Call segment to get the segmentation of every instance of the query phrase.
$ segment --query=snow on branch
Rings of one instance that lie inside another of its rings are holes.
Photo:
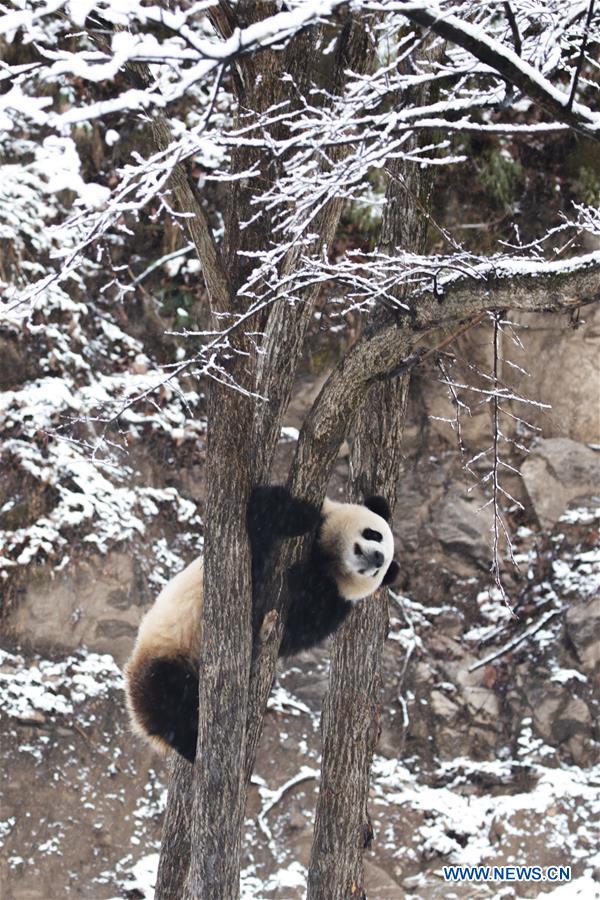
[[[67,126],[125,110],[140,112],[168,107],[186,95],[196,84],[204,83],[229,64],[267,48],[282,49],[294,35],[320,23],[337,20],[343,0],[306,0],[286,4],[286,10],[217,38],[209,32],[208,21],[213,14],[212,3],[196,3],[187,8],[127,4],[127,11],[117,2],[75,4],[57,0],[37,5],[35,9],[14,9],[0,14],[0,31],[10,42],[19,28],[37,45],[40,61],[32,66],[7,66],[1,78],[10,80],[10,89],[0,94],[0,111],[12,116],[16,111],[59,131]],[[578,20],[587,12],[587,3],[575,2],[572,15],[566,18],[556,1],[534,10],[530,4],[514,3],[513,25],[509,28],[493,4],[469,10],[468,18],[461,3],[397,3],[355,0],[353,14],[371,19],[374,39],[380,42],[383,56],[392,28],[401,28],[404,18],[429,29],[449,42],[448,59],[430,71],[400,71],[397,64],[413,50],[418,37],[411,34],[393,57],[367,76],[350,80],[346,101],[362,111],[424,81],[437,82],[446,87],[454,83],[464,105],[485,109],[500,103],[505,80],[550,113],[554,123],[532,123],[531,127],[557,130],[560,124],[573,127],[597,141],[600,128],[600,115],[573,97],[585,62],[590,62],[585,50],[598,39],[598,18],[591,15],[583,26]],[[119,72],[134,64],[150,65],[156,80],[153,85],[135,86],[102,101],[72,103],[65,109],[53,110],[47,96],[32,96],[31,79],[54,84],[71,77],[97,83],[113,80]],[[98,48],[90,47],[89,39],[77,50],[67,50],[56,38],[59,28],[94,28],[94,23],[111,37]],[[435,129],[439,120],[456,120],[456,106],[445,96],[440,115],[413,114],[414,127]],[[510,129],[510,123],[483,123],[464,116],[454,129]],[[576,59],[576,72],[566,88],[555,85],[549,78],[566,73],[562,57]],[[490,83],[488,89],[466,90],[469,77]],[[389,111],[398,116],[397,128],[407,128],[396,102]],[[514,26],[518,26],[520,43],[514,50]],[[538,37],[543,28],[545,40]]]
[[[480,61],[493,69],[526,95],[537,102],[553,116],[577,129],[581,133],[595,140],[600,140],[600,113],[593,111],[583,104],[574,102],[571,92],[559,89],[543,76],[541,72],[525,60],[507,45],[498,41],[484,29],[461,19],[435,4],[406,2],[392,5],[412,22],[428,28],[445,39],[465,49]],[[389,4],[372,4],[377,7],[389,9]]]
[[[600,301],[600,251],[562,261],[549,262],[533,259],[509,259],[497,265],[493,261],[475,267],[472,275],[451,277],[438,283],[431,290],[418,294],[410,305],[413,327],[424,330],[449,324],[455,321],[465,319],[480,312],[498,309],[517,309],[529,312],[557,311],[561,309],[572,309],[583,303]]]
[[[25,28],[42,37],[44,20],[59,13],[75,25],[82,26],[90,20],[120,28],[112,35],[110,49],[104,52],[85,50],[74,52],[40,46],[40,53],[49,63],[37,69],[36,74],[45,81],[56,82],[69,75],[94,82],[110,81],[128,65],[137,63],[179,65],[179,77],[161,89],[131,89],[110,100],[74,106],[63,112],[43,111],[42,104],[27,103],[19,85],[0,98],[0,111],[18,109],[51,127],[59,130],[76,122],[87,121],[127,109],[141,111],[154,107],[163,108],[184,96],[196,83],[205,81],[216,70],[246,55],[274,46],[280,46],[300,31],[332,15],[346,0],[304,0],[289,11],[277,13],[242,29],[236,28],[227,40],[205,38],[198,35],[197,16],[204,13],[212,4],[194,4],[188,12],[181,10],[171,12],[161,6],[146,7],[139,3],[130,3],[125,14],[120,3],[70,3],[65,0],[55,0],[32,10],[16,10],[0,15],[0,34],[12,40],[17,29]],[[161,43],[151,34],[144,34],[143,29],[153,25],[166,29],[171,35]],[[130,31],[134,26],[142,28],[141,34]],[[19,82],[29,74],[24,72]]]

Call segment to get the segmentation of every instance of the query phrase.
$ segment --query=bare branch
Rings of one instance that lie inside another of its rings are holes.
[[[488,656],[469,667],[469,672],[473,672],[482,667],[489,664],[501,656],[513,650],[526,640],[536,633],[553,618],[562,612],[562,608],[554,608],[545,613],[540,620],[527,629],[520,635],[514,638],[502,647]]]
[[[585,57],[585,52],[587,47],[589,32],[593,14],[594,6],[594,0],[590,0],[579,57],[575,70],[568,102],[568,108],[572,110],[579,78]]]
[[[511,29],[515,51],[519,57],[521,56],[522,46],[518,25],[510,3],[505,1],[503,5]]]
[[[216,244],[212,230],[197,187],[188,168],[184,162],[178,162],[174,166],[168,182],[176,196],[181,212],[192,214],[185,222],[196,249],[206,284],[213,314],[230,311],[232,303],[230,286],[223,263],[220,251]],[[167,118],[161,112],[156,112],[151,121],[151,128],[156,146],[159,151],[166,151],[174,140]],[[138,63],[127,64],[147,88],[153,81],[148,65]]]

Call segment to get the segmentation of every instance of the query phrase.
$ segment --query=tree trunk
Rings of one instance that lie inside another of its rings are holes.
[[[169,793],[162,834],[161,847],[155,892],[155,900],[171,900],[171,898],[182,897],[188,870],[191,850],[191,812],[192,790],[192,768],[187,761],[175,756],[171,759]]]
[[[324,701],[321,730],[323,738],[321,780],[308,880],[308,900],[345,900],[365,897],[363,853],[370,846],[373,834],[367,807],[372,757],[380,732],[381,706],[381,663],[388,622],[387,589],[356,606],[333,640],[330,668],[330,687]],[[394,382],[374,386],[369,392],[356,428],[351,463],[356,474],[352,484],[352,496],[358,502],[371,493],[380,493],[394,502],[400,455],[400,437],[403,430],[410,375],[406,374]]]
[[[234,900],[239,894],[241,839],[246,793],[244,775],[245,729],[251,656],[251,588],[250,556],[245,523],[252,473],[247,436],[252,428],[253,405],[250,399],[234,389],[213,383],[210,392],[207,464],[208,479],[206,504],[209,511],[205,537],[203,638],[199,670],[199,721],[197,755],[194,767],[194,797],[191,833],[192,850],[185,896],[189,900]]]
[[[269,313],[258,317],[266,333],[257,373],[253,369],[253,356],[238,356],[229,362],[229,375],[236,384],[269,398],[267,403],[212,381],[209,393],[204,588],[204,632],[200,667],[198,756],[193,771],[183,763],[176,763],[169,797],[156,897],[161,900],[177,897],[227,900],[238,896],[242,830],[247,782],[252,770],[266,703],[275,671],[281,619],[272,639],[259,646],[251,669],[251,594],[249,550],[245,525],[247,500],[253,483],[268,481],[272,459],[317,292],[313,289],[303,303],[290,307],[282,299]],[[277,100],[286,83],[278,77],[283,63],[299,85],[308,84],[317,55],[318,28],[292,39],[284,53],[268,52],[238,61],[236,77],[237,90],[246,118],[250,109],[257,117]],[[243,312],[244,298],[237,293],[252,272],[252,252],[270,245],[270,214],[264,209],[257,219],[248,179],[234,179],[230,190],[223,253],[230,296],[230,313]],[[362,28],[348,15],[340,32],[335,65],[325,72],[327,90],[337,89],[346,67],[366,67],[369,46]],[[277,175],[277,162],[249,148],[239,147],[232,156],[232,173],[259,166],[264,190]],[[328,247],[333,239],[342,207],[341,201],[332,200],[314,221],[318,245]],[[267,593],[276,607],[285,591],[287,563],[280,561],[273,575],[274,591]],[[242,11],[248,21],[268,15],[270,4],[245,3]],[[213,260],[202,250],[202,239],[193,234],[203,268]],[[293,253],[283,264],[292,273],[298,257]],[[241,339],[236,349],[253,352]],[[213,311],[223,312],[223,304],[212,304]],[[252,229],[239,226],[253,218]],[[172,834],[183,827],[189,832],[183,835]],[[228,22],[220,19],[217,24],[227,29]]]
[[[345,900],[366,898],[363,853],[371,845],[373,831],[367,808],[372,758],[380,734],[383,647],[388,627],[387,589],[383,589],[355,608],[332,642],[329,691],[325,697],[321,724],[323,740],[320,788],[309,871],[307,900]],[[384,495],[394,511],[410,376],[410,370],[395,380],[373,384],[364,397],[355,430],[351,458],[350,496],[359,503],[372,493]],[[396,161],[390,168],[381,236],[381,249],[392,256],[398,246],[419,253],[425,249],[432,170]],[[377,310],[374,318],[380,320],[385,313]],[[410,344],[405,335],[408,352]]]

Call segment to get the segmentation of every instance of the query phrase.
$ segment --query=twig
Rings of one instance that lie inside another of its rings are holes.
[[[509,2],[505,2],[503,5],[511,29],[515,51],[518,56],[521,56],[522,50],[522,45],[518,25],[511,6]]]
[[[499,533],[498,520],[500,515],[498,474],[499,462],[499,403],[498,386],[499,364],[499,313],[494,313],[493,318],[494,327],[493,336],[493,379],[494,389],[492,398],[493,420],[493,454],[492,477],[493,523],[492,571],[495,582],[502,595],[505,604],[509,606],[500,575],[499,542]]]
[[[195,248],[194,243],[188,243],[186,246],[177,250],[167,254],[154,261],[140,274],[132,280],[132,285],[137,285],[149,275],[153,271],[164,263],[171,260],[179,257],[185,255]]]
[[[468,672],[470,673],[488,664],[503,655],[511,651],[542,628],[548,621],[563,611],[562,607],[558,609],[553,609],[544,614],[539,622],[524,632],[518,637],[509,642],[497,651],[469,667]]]
[[[567,109],[571,110],[574,102],[577,85],[583,64],[587,45],[589,30],[593,14],[594,4],[594,0],[590,0],[584,31],[579,57],[574,74],[573,80],[567,105]]]
[[[460,399],[451,378],[444,366],[441,356],[437,359],[437,364],[445,380],[444,382],[448,388],[455,410],[455,418],[454,423],[450,420],[448,420],[451,426],[455,423],[458,445],[462,457],[466,456],[466,446],[464,442],[463,437],[461,414],[461,408],[466,409],[470,413],[470,408],[464,403]],[[468,463],[465,463],[465,469],[472,474]]]
[[[413,653],[417,646],[417,637],[414,623],[399,595],[390,589],[389,594],[391,598],[399,607],[411,633],[410,638],[410,643],[405,648],[405,655],[401,671],[399,673],[397,679],[399,691],[398,694],[398,700],[401,706],[405,731],[407,731],[410,724],[410,717],[408,711],[408,705],[405,697],[402,693],[405,678],[409,663]]]
[[[481,312],[472,319],[459,328],[437,345],[427,350],[421,357],[420,362],[421,363],[431,356],[440,352],[457,338],[467,331],[481,322],[485,318],[486,314],[485,312]]]
[[[303,767],[301,771],[291,779],[283,784],[279,789],[272,793],[272,797],[262,808],[257,817],[257,821],[260,828],[268,839],[271,840],[272,834],[266,820],[267,815],[289,790],[299,784],[309,780],[316,780],[319,774],[317,770],[310,769]]]

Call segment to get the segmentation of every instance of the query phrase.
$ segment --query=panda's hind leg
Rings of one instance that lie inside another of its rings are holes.
[[[194,762],[196,754],[199,697],[198,692],[198,675],[188,661],[180,657],[166,658],[149,658],[137,666],[135,671],[129,674],[129,698],[135,716],[144,732],[159,743],[168,745],[190,762]]]

